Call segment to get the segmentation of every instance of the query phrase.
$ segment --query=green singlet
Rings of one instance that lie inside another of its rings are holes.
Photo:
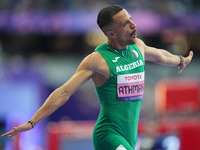
[[[95,126],[93,133],[93,141],[95,150],[134,150],[136,144],[137,138],[137,130],[141,105],[143,97],[144,85],[144,73],[145,63],[142,55],[140,51],[136,45],[128,45],[126,49],[115,49],[110,46],[106,43],[105,43],[98,46],[95,50],[100,53],[105,60],[110,70],[110,78],[100,87],[95,87],[100,102],[101,108],[100,113]]]

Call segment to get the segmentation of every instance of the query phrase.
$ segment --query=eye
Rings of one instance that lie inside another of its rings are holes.
[[[124,24],[123,22],[123,26],[125,26],[129,23],[128,22],[127,20]]]

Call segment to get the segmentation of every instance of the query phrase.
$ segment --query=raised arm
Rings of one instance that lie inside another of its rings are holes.
[[[84,59],[79,66],[75,74],[63,85],[52,92],[45,102],[34,115],[31,119],[31,122],[32,120],[33,124],[27,122],[24,124],[17,127],[15,127],[10,131],[2,135],[2,137],[9,136],[11,136],[10,137],[22,132],[32,129],[34,126],[34,124],[36,124],[41,120],[45,118],[51,114],[55,111],[65,103],[66,103],[72,94],[82,85],[91,78],[94,72],[93,71],[95,67],[95,63],[91,63],[91,54]]]
[[[172,66],[178,66],[178,73],[181,73],[184,68],[191,62],[193,56],[193,52],[191,50],[187,57],[183,57],[178,55],[175,55],[163,49],[159,49],[152,47],[146,45],[142,40],[138,39],[137,42],[142,49],[144,54],[145,60],[148,61],[149,61],[163,65]]]

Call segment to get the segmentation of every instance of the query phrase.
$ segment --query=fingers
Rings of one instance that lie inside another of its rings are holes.
[[[15,127],[13,128],[14,132],[11,134],[7,136],[11,137],[17,135],[19,133],[17,127]]]
[[[190,57],[192,58],[194,54],[193,55],[193,51],[190,51],[189,56]]]
[[[190,63],[194,54],[193,51],[190,51],[188,56],[184,58],[186,59],[184,60],[186,65]]]
[[[2,137],[6,137],[7,136],[11,137],[17,135],[19,133],[23,132],[23,130],[19,127],[14,127],[12,130],[0,136]]]
[[[186,65],[189,64],[192,59],[193,55],[194,55],[193,51],[190,51],[188,56],[186,58]]]
[[[31,129],[32,129],[32,127],[30,123],[26,123],[22,125],[21,126],[15,127],[10,131],[0,136],[3,137],[7,136],[11,137],[16,135],[22,132],[27,131]]]
[[[6,137],[7,136],[12,137],[10,136],[16,135],[17,130],[15,126],[14,129],[0,136],[2,137]]]
[[[178,74],[181,74],[184,68],[184,66],[178,66]]]
[[[184,63],[182,66],[178,66],[178,74],[182,73],[183,69],[190,63],[194,54],[193,51],[190,51],[188,56],[186,58],[185,56]]]

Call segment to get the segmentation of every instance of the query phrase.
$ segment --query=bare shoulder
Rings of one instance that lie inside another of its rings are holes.
[[[81,67],[81,69],[84,68],[88,70],[90,70],[94,72],[95,73],[97,73],[104,74],[104,73],[109,71],[109,69],[105,60],[99,52],[94,52],[90,54],[84,58],[79,67]]]
[[[103,58],[100,53],[96,52],[94,52],[90,54],[83,59],[82,63],[91,69],[99,68],[97,67],[100,66],[104,59]]]
[[[87,56],[89,61],[95,62],[98,63],[101,59],[102,61],[102,57],[103,58],[99,52],[94,52],[92,53]]]
[[[135,44],[140,47],[144,47],[143,48],[145,47],[145,43],[141,40],[142,39],[136,38],[136,43]]]
[[[136,39],[136,43],[135,43],[139,49],[143,56],[144,58],[145,53],[144,49],[146,45],[145,44],[141,39],[137,38]]]

